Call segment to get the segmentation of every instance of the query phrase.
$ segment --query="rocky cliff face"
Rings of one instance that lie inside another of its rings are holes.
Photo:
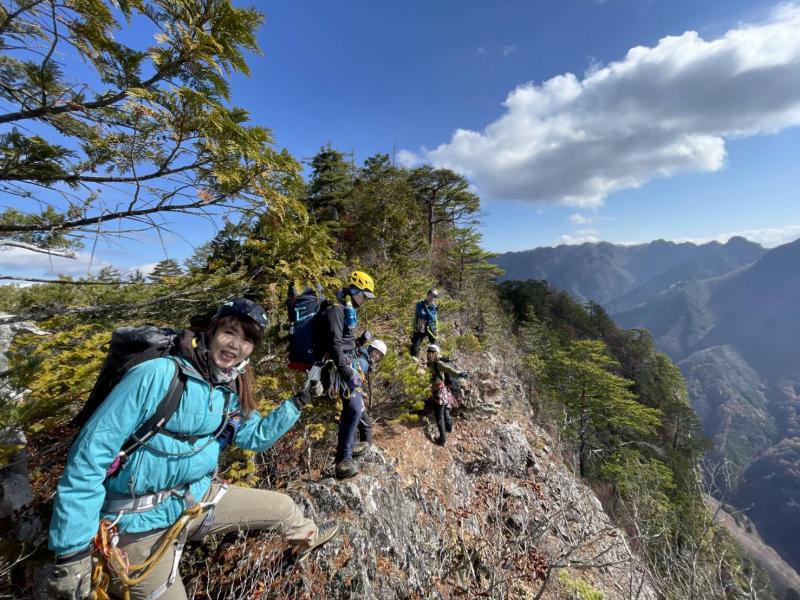
[[[560,458],[555,440],[536,423],[521,387],[500,360],[486,353],[472,369],[462,406],[455,410],[454,429],[445,448],[434,445],[435,425],[427,420],[413,426],[378,426],[374,446],[360,461],[362,474],[344,482],[329,477],[293,483],[287,491],[317,520],[337,519],[344,529],[301,571],[280,565],[271,545],[264,537],[220,545],[205,556],[192,585],[208,591],[209,581],[216,581],[207,597],[256,597],[267,590],[282,597],[364,598],[573,598],[577,589],[602,592],[605,599],[657,598],[637,557],[631,551],[624,533],[612,524],[594,493],[575,477]],[[223,570],[217,559],[234,561],[240,571],[218,587]],[[253,565],[259,565],[262,577],[253,576]]]
[[[10,428],[6,429],[0,428],[0,449],[9,449],[20,448],[10,458],[10,466],[0,469],[0,523],[10,523],[7,527],[0,525],[0,530],[5,534],[11,534],[23,542],[30,542],[37,538],[41,531],[41,521],[30,509],[33,499],[28,470],[28,454],[24,447],[27,443],[24,433]],[[21,332],[26,332],[42,335],[46,333],[29,323],[17,323],[8,325],[0,325],[0,404],[22,401],[26,391],[14,389],[7,381],[6,372],[8,368],[7,352],[15,335]],[[10,316],[0,312],[0,317]]]

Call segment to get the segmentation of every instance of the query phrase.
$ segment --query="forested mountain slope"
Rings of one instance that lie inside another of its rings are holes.
[[[628,327],[645,327],[654,332],[657,343],[681,365],[696,408],[703,418],[705,432],[714,439],[720,455],[731,461],[735,478],[733,487],[741,506],[753,505],[751,516],[769,543],[773,544],[796,568],[800,567],[800,549],[796,542],[798,533],[793,524],[798,523],[794,499],[800,485],[800,479],[790,466],[798,434],[797,391],[800,380],[800,316],[796,302],[800,289],[800,273],[796,267],[800,258],[799,240],[771,250],[751,266],[716,279],[685,283],[663,293],[633,310],[613,315],[619,323]]]
[[[719,493],[737,493],[737,501],[742,507],[755,503],[751,516],[769,542],[775,545],[796,568],[800,566],[795,533],[784,526],[797,520],[793,511],[796,476],[786,466],[795,434],[799,351],[796,341],[800,328],[795,303],[800,285],[797,267],[800,241],[769,250],[737,237],[724,244],[715,243],[698,246],[657,241],[647,245],[627,247],[599,244],[542,249],[498,256],[498,264],[511,265],[505,277],[547,278],[554,286],[604,306],[621,326],[643,328],[652,333],[657,346],[679,364],[686,379],[692,403],[702,419],[704,432],[714,441],[716,459],[726,460],[730,479]],[[770,450],[777,443],[782,448]]]

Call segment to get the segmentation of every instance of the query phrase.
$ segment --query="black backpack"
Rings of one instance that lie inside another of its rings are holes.
[[[288,349],[288,365],[291,370],[308,371],[317,360],[315,349],[315,319],[320,314],[325,298],[315,290],[311,288],[305,288],[298,296],[293,285],[290,285],[286,303],[289,322]]]
[[[139,327],[120,327],[112,333],[109,350],[103,363],[99,374],[86,402],[81,410],[72,420],[72,424],[81,427],[85,424],[129,369],[148,360],[172,355],[176,355],[178,331],[148,325]],[[177,409],[185,387],[186,376],[178,366],[167,391],[152,416],[144,422],[122,446],[117,460],[109,469],[107,475],[111,476],[121,467],[125,460],[145,442],[161,430]]]

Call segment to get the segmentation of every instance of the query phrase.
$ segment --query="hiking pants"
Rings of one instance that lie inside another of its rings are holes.
[[[342,411],[340,415],[335,463],[338,464],[348,459],[352,458],[355,434],[358,428],[364,408],[362,394],[357,391],[350,392],[349,398],[341,397],[342,405]]]
[[[452,432],[452,423],[449,408],[445,405],[438,404],[434,400],[433,407],[433,411],[435,419],[439,432],[439,440],[443,445],[446,440],[446,433]]]
[[[213,521],[205,532],[200,530],[210,524],[201,517],[187,524],[188,539],[198,539],[206,533],[227,533],[232,531],[271,530],[283,535],[292,546],[302,546],[309,543],[317,535],[317,526],[312,520],[305,518],[301,510],[288,495],[274,491],[235,487],[230,487],[214,509]],[[131,589],[131,600],[187,600],[187,595],[179,574],[171,585],[166,585],[173,570],[177,548],[174,544],[166,553],[147,579]],[[141,563],[149,556],[166,529],[149,532],[120,535],[119,547],[127,553],[131,564]],[[109,587],[110,597],[119,599],[123,597],[119,580],[114,576]],[[203,500],[208,501],[215,496],[220,486],[214,483]]]
[[[411,349],[411,356],[417,356],[419,351],[420,346],[422,341],[427,337],[430,343],[432,344],[437,340],[434,336],[428,332],[417,332],[415,331],[412,336]]]
[[[373,434],[373,422],[365,407],[361,413],[361,418],[358,424],[359,441],[372,444]]]

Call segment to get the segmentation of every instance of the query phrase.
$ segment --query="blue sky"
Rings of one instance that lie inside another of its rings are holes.
[[[250,111],[254,122],[271,127],[277,143],[301,160],[310,158],[327,142],[362,161],[371,154],[396,150],[403,165],[429,161],[468,174],[484,204],[484,240],[487,250],[504,251],[596,240],[633,244],[658,239],[705,241],[741,234],[770,246],[800,237],[800,128],[800,44],[787,37],[800,21],[800,5],[750,1],[644,0],[475,1],[395,2],[285,0],[258,4],[268,19],[258,35],[264,55],[250,58],[252,76],[233,79],[233,100]],[[155,262],[165,257],[160,245],[147,242],[135,247],[99,250],[102,260],[126,267]],[[179,259],[191,254],[191,243],[171,238],[166,252]],[[212,229],[194,225],[190,242],[201,243],[213,235]]]

